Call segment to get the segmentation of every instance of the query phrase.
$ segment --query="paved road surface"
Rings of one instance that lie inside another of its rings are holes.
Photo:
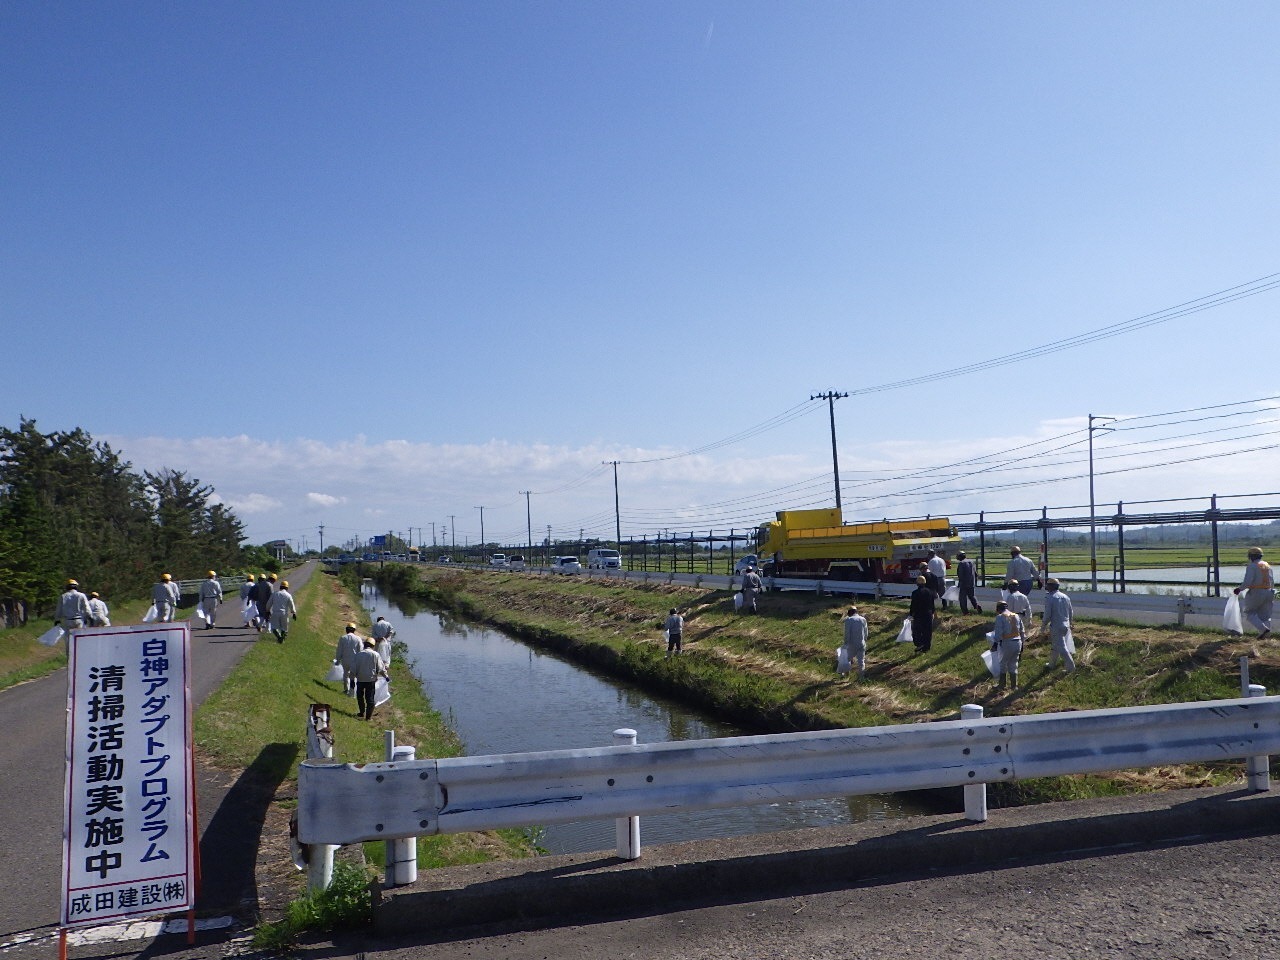
[[[65,668],[47,677],[0,692],[0,728],[3,732],[4,775],[0,777],[0,954],[13,957],[32,948],[5,950],[5,945],[22,935],[44,936],[57,927],[60,905],[67,674]],[[193,629],[192,656],[192,694],[196,707],[220,685],[246,650],[257,640],[257,633],[243,628],[238,598],[221,605],[214,630]],[[229,787],[203,771],[199,779],[198,798],[206,880],[206,902],[233,909],[243,892],[229,889],[226,876],[219,874],[220,854],[228,851],[221,841],[210,845],[209,826],[215,820]],[[294,589],[304,584],[317,564],[311,563],[289,574]],[[224,812],[222,834],[233,832]],[[47,945],[31,956],[49,956]],[[243,876],[242,864],[233,863],[234,872]]]
[[[684,910],[661,915],[527,932],[497,934],[433,944],[343,943],[300,956],[377,958],[381,960],[476,960],[481,957],[508,960],[625,960],[922,960],[928,958],[997,958],[1004,960],[1077,960],[1084,957],[1111,957],[1129,960],[1197,960],[1204,958],[1276,959],[1280,951],[1280,836],[1269,836],[1128,850],[1052,862],[1016,863],[998,869],[909,878],[827,892]]]

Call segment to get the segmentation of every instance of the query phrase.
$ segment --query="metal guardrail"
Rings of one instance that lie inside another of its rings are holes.
[[[1247,758],[1250,788],[1269,790],[1269,755],[1280,748],[1280,697],[1266,697],[1263,687],[1250,685],[1248,698],[1002,718],[981,718],[981,706],[967,704],[960,720],[760,736],[358,765],[306,761],[299,769],[298,821],[300,842],[335,844],[650,814],[885,792],[964,786],[968,819],[986,820],[985,784],[1071,774],[1094,773],[1160,765]]]
[[[224,597],[229,597],[238,593],[240,587],[246,580],[245,575],[218,577],[224,592]],[[186,596],[198,596],[200,587],[208,578],[199,579],[183,580],[177,581],[180,594]]]

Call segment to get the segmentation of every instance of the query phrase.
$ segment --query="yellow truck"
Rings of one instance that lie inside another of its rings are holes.
[[[911,582],[932,548],[949,563],[961,546],[961,540],[947,518],[943,517],[844,524],[840,508],[776,512],[777,520],[761,525],[756,533],[757,551],[764,576],[830,579],[867,582]]]

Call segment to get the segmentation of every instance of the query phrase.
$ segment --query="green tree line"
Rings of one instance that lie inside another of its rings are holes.
[[[0,598],[24,602],[33,613],[48,607],[58,597],[68,576],[106,597],[139,597],[163,570],[178,579],[201,577],[209,567],[236,567],[245,561],[243,526],[231,511],[215,500],[213,488],[177,470],[138,473],[106,443],[96,441],[82,429],[42,433],[34,420],[23,419],[17,429],[0,428]]]

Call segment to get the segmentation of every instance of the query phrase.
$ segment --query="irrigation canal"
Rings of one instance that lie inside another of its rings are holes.
[[[611,745],[613,730],[625,727],[636,729],[639,741],[648,743],[739,736],[748,732],[522,643],[492,628],[466,623],[417,605],[396,606],[365,580],[361,598],[372,616],[382,615],[392,622],[435,708],[446,716],[470,756]],[[895,794],[785,803],[644,817],[641,822],[642,845],[780,831],[809,826],[825,826],[935,812],[908,795]],[[597,820],[547,826],[537,842],[551,854],[578,853],[612,849],[615,845],[614,822]]]

